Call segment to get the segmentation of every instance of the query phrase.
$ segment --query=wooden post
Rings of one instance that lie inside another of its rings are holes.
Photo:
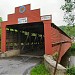
[[[20,30],[18,30],[18,48],[21,49],[21,43],[20,34]]]
[[[37,46],[38,44],[38,33],[37,35]]]
[[[29,32],[29,47],[31,47],[31,32]]]
[[[57,74],[56,73],[58,63],[60,55],[62,44],[62,43],[61,41],[58,53],[58,56],[56,61],[56,65],[54,70],[54,74],[53,75]]]
[[[10,27],[8,33],[9,34],[8,37],[8,43],[7,41],[8,47],[8,51],[10,48],[10,38],[11,40],[10,35]]]
[[[12,36],[13,40],[13,49],[15,48],[14,42],[15,43],[14,39],[17,39],[15,38],[14,38],[15,30],[15,28],[12,34],[13,38]]]
[[[1,36],[1,52],[6,52],[7,48],[6,50],[6,25],[4,24],[2,24],[1,29],[2,27]]]
[[[18,50],[18,30],[17,32],[15,31],[16,38],[17,48]]]

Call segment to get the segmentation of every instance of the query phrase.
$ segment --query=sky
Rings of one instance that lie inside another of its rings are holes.
[[[64,0],[0,0],[0,17],[2,17],[3,21],[7,21],[8,18],[7,15],[10,14],[14,13],[15,9],[15,7],[22,6],[22,5],[31,4],[31,10],[40,8],[41,10],[41,16],[44,15],[52,15],[52,22],[56,24],[58,26],[67,24],[63,21],[63,17],[64,13],[60,8],[62,4],[63,5],[64,4]]]

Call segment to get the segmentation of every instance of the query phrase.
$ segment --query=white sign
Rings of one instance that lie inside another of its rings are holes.
[[[44,15],[46,16],[41,16],[41,20],[51,20],[52,18],[52,16],[50,15]]]
[[[18,24],[27,23],[27,17],[23,17],[25,18],[18,18]]]

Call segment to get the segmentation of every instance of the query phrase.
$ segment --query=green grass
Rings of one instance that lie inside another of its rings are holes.
[[[31,74],[29,75],[50,75],[48,71],[46,69],[44,65],[45,64],[41,64],[35,67],[31,70]]]

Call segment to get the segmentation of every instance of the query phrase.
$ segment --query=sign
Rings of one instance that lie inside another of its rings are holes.
[[[18,24],[27,23],[27,17],[23,17],[25,18],[18,18]]]
[[[41,20],[51,20],[52,18],[52,16],[50,15],[44,15],[46,16],[41,16]]]
[[[26,11],[26,7],[24,6],[20,6],[19,11],[20,13],[24,13]]]

